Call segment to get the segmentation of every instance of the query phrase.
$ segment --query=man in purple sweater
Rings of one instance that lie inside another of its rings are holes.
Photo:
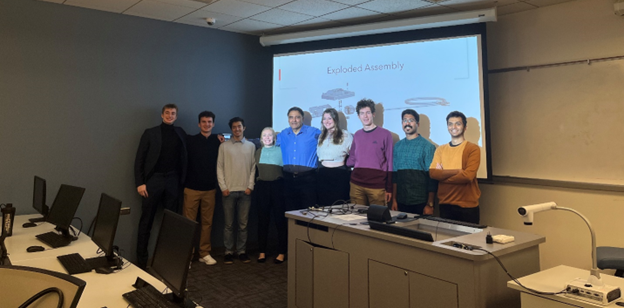
[[[363,125],[363,129],[357,131],[354,135],[352,144],[347,162],[348,166],[354,167],[351,177],[350,186],[350,194],[351,202],[358,204],[367,205],[373,204],[380,205],[386,205],[392,199],[392,191],[393,141],[391,133],[387,130],[374,124],[375,110],[375,103],[369,99],[364,99],[357,102],[356,110]]]

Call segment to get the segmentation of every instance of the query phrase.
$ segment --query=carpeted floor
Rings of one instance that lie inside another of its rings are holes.
[[[188,285],[189,297],[205,308],[225,308],[229,307],[246,308],[282,308],[287,306],[287,261],[278,265],[273,263],[274,255],[269,255],[266,263],[256,263],[257,254],[253,253],[249,255],[252,259],[251,263],[243,264],[236,257],[233,265],[223,265],[223,254],[213,255],[218,263],[210,266],[195,260],[189,272]]]

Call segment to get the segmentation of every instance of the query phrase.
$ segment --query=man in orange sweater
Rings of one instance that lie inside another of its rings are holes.
[[[446,118],[448,130],[451,136],[451,141],[438,147],[435,152],[429,171],[431,178],[439,181],[438,192],[440,207],[440,217],[469,222],[478,224],[480,219],[479,210],[479,202],[480,192],[476,176],[480,163],[480,149],[478,145],[465,140],[464,135],[466,128],[466,118],[464,114],[458,111],[453,111]]]

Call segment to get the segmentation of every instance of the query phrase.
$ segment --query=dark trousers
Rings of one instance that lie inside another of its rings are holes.
[[[426,201],[425,203],[410,205],[409,204],[397,203],[398,209],[398,211],[408,213],[412,213],[416,214],[423,215],[423,212],[424,208],[427,204]]]
[[[292,173],[284,172],[284,195],[286,207],[286,211],[301,209],[306,209],[317,205],[316,176],[316,171],[312,170],[298,175]]]
[[[270,223],[271,219],[276,226],[278,241],[278,254],[286,254],[287,250],[287,221],[284,215],[285,211],[285,205],[283,195],[283,179],[279,179],[274,181],[257,181],[255,184],[255,189],[256,203],[258,207],[258,231],[259,253],[266,253]]]
[[[447,204],[440,204],[440,217],[445,218],[478,224],[480,220],[480,214],[479,207],[469,208],[463,208],[457,205]]]
[[[162,202],[164,208],[172,211],[178,214],[180,199],[179,200],[181,188],[179,184],[179,176],[176,172],[166,173],[156,173],[146,182],[148,197],[143,199],[142,206],[142,211],[139,223],[137,246],[137,264],[140,268],[145,269],[147,265],[149,255],[148,252],[148,245],[151,231],[158,204]]]
[[[319,167],[317,182],[317,200],[319,206],[328,206],[336,204],[334,203],[341,204],[346,203],[350,198],[350,172],[345,166],[335,168]],[[341,200],[345,202],[336,202]]]

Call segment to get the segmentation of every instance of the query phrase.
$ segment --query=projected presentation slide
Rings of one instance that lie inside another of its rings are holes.
[[[480,36],[471,36],[343,49],[278,55],[274,56],[273,91],[273,127],[278,131],[288,127],[287,110],[294,105],[304,109],[306,124],[320,128],[322,112],[327,108],[335,108],[341,115],[341,127],[353,133],[362,127],[356,112],[356,103],[365,97],[376,102],[375,124],[393,132],[395,142],[404,137],[401,120],[401,111],[410,108],[416,110],[421,116],[419,133],[437,146],[450,141],[445,119],[449,112],[456,110],[463,112],[469,120],[466,138],[482,147],[482,159],[479,178],[487,178],[485,158],[485,133],[482,125],[484,113]]]

